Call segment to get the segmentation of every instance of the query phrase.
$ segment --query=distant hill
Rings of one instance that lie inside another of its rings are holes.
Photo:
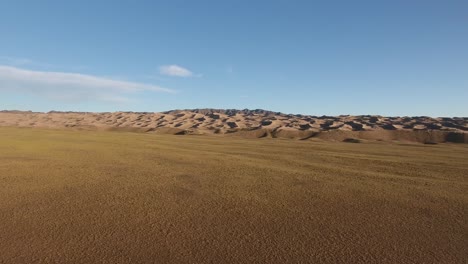
[[[314,138],[351,142],[358,142],[349,139],[355,139],[389,141],[408,141],[426,143],[440,143],[445,142],[468,143],[468,117],[434,118],[425,116],[411,117],[389,117],[370,115],[352,116],[348,115],[334,116],[317,116],[294,114],[287,114],[259,109],[252,110],[246,109],[241,110],[231,109],[190,109],[188,110],[173,110],[159,113],[143,112],[124,112],[102,113],[80,112],[61,112],[53,111],[46,113],[42,113],[27,111],[0,111],[0,126],[89,129],[108,130],[116,130],[184,135],[212,135],[235,136],[254,138],[268,137],[275,138],[305,139]]]

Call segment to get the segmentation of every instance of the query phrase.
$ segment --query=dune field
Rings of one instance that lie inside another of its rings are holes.
[[[423,143],[468,143],[468,117],[443,118],[419,117],[388,117],[371,115],[361,116],[342,115],[338,116],[315,116],[286,114],[264,110],[202,109],[176,110],[158,113],[115,112],[111,113],[61,112],[52,111],[47,113],[12,111],[0,111],[0,126],[9,126],[51,128],[64,128],[86,130],[117,130],[166,134],[189,135],[211,135],[234,136],[248,138],[259,138],[263,137],[278,138],[300,139],[319,138],[324,140],[339,141],[354,139],[389,141],[403,141]]]
[[[188,112],[167,114],[136,114],[112,113],[104,114],[48,113],[0,113],[1,126],[22,126],[0,128],[0,263],[466,263],[468,254],[467,210],[468,206],[468,145],[451,143],[451,137],[459,139],[466,129],[466,119],[424,122],[422,117],[409,128],[409,123],[416,119],[393,121],[393,130],[384,129],[391,120],[380,117],[353,117],[354,121],[325,121],[319,118],[305,122],[305,117],[297,117],[296,121],[276,119],[262,124],[255,120],[240,122],[238,113],[230,117],[228,113],[209,119],[212,128],[207,128],[205,113],[190,113],[190,121],[179,122]],[[396,131],[424,129],[432,123],[440,135],[422,139],[448,144],[420,144],[414,135],[397,137],[395,132],[382,140],[371,140],[360,134],[369,131]],[[232,137],[228,135],[252,130],[239,130],[248,124],[262,127],[255,129],[269,134],[260,138]],[[133,127],[153,129],[150,133],[136,133],[121,131],[104,131],[111,127]],[[187,137],[156,133],[158,121],[167,129],[180,129]],[[325,126],[340,126],[333,130],[349,133],[342,137],[326,138]],[[281,137],[281,133],[294,138],[308,130],[320,133],[305,140],[293,140]],[[340,142],[351,136],[356,139],[359,144]],[[239,132],[228,133],[228,127],[238,125]],[[362,131],[355,130],[357,119],[361,120]],[[198,123],[207,129],[192,130]],[[195,135],[213,131],[213,136]],[[63,128],[77,125],[81,130]],[[70,116],[65,123],[60,115]],[[86,126],[106,128],[97,130]],[[244,121],[250,117],[244,113]]]

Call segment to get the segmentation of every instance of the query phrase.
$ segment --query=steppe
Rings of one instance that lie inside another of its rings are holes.
[[[214,129],[192,130],[192,134],[203,134],[213,130],[212,136],[199,135],[177,136],[157,132],[152,122],[167,122],[166,132],[187,134],[196,123],[179,125],[177,114],[150,114],[4,113],[0,117],[0,132],[0,263],[467,263],[468,251],[468,145],[451,143],[466,131],[466,119],[424,122],[422,117],[408,131],[432,124],[443,136],[411,141],[418,136],[396,136],[381,131],[399,131],[397,122],[393,123],[394,130],[378,129],[391,121],[382,117],[353,117],[374,125],[363,124],[364,131],[354,131],[352,123],[336,124],[353,139],[342,143],[341,137],[325,138],[321,121],[307,122],[313,128],[301,129],[302,121],[274,120],[267,126],[283,124],[285,131],[297,131],[289,134],[279,130],[260,128],[227,133],[229,129],[215,122],[225,117],[212,118]],[[138,133],[110,130],[115,124],[106,126],[108,119],[128,128],[128,122],[154,133]],[[293,140],[281,135],[297,135],[313,129],[318,122],[317,135],[303,140]],[[263,138],[230,135],[246,131],[265,131]],[[360,135],[367,131],[377,131],[389,137],[373,140]]]

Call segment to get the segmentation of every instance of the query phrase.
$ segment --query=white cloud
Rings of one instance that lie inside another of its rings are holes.
[[[26,65],[32,64],[33,62],[32,60],[23,58],[19,58],[4,56],[0,56],[0,62],[2,62],[9,65],[13,65],[17,66]]]
[[[166,65],[159,67],[160,74],[164,75],[180,77],[192,77],[194,76],[193,72],[187,69],[177,65]]]
[[[18,57],[0,56],[0,66],[2,65],[6,65],[16,67],[33,67],[39,69],[50,71],[55,70],[53,71],[58,71],[58,69],[63,69],[66,67],[54,65],[48,63],[40,62],[25,58]],[[84,70],[89,68],[86,66],[78,65],[74,65],[72,66],[67,66],[66,69],[76,71]]]
[[[122,102],[127,100],[126,95],[143,91],[174,93],[175,91],[170,89],[164,88],[154,85],[123,81],[89,75],[73,73],[42,71],[37,71],[22,69],[15,67],[0,65],[0,92],[24,92],[63,101],[81,101],[92,100]]]

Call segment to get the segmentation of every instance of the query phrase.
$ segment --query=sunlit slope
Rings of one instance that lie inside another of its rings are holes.
[[[286,114],[257,109],[253,110],[191,109],[193,110],[176,110],[159,113],[142,112],[144,113],[126,112],[100,113],[82,112],[50,112],[46,113],[11,111],[0,111],[0,127],[20,127],[51,128],[81,130],[101,130],[143,132],[160,134],[233,136],[247,138],[260,138],[267,137],[274,138],[303,139],[318,138],[331,141],[342,141],[350,138],[377,141],[398,141],[428,143],[468,143],[468,117],[443,118],[419,117],[389,117],[368,115],[360,116],[341,115],[337,116],[318,116]]]

